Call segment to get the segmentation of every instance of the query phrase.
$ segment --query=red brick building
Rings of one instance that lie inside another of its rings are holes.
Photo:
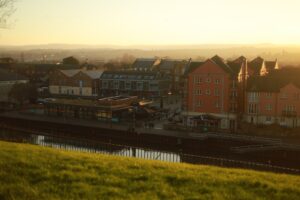
[[[246,58],[242,56],[233,61],[226,61],[217,55],[203,62],[190,62],[186,74],[185,91],[183,105],[185,125],[194,127],[203,126],[203,121],[205,121],[205,117],[209,116],[210,120],[204,125],[218,129],[224,129],[235,130],[240,122],[242,121],[244,114],[248,112],[249,107],[247,99],[249,94],[247,93],[248,83],[248,79],[252,77],[268,77],[268,75],[279,69],[278,61],[266,61],[262,58],[258,57],[248,63]]]
[[[214,57],[203,62],[190,63],[190,70],[186,76],[185,111],[183,114],[185,117],[185,121],[186,125],[196,127],[202,124],[203,117],[209,115],[215,119],[211,124],[207,124],[207,126],[212,126],[223,129],[235,129],[236,125],[237,93],[237,80],[231,67],[225,63],[223,59],[218,56],[214,56]]]
[[[300,79],[299,81],[300,69],[283,69],[276,72],[271,73],[267,76],[261,77],[257,77],[249,80],[249,84],[247,88],[247,92],[246,105],[247,109],[244,115],[244,120],[249,123],[258,124],[270,125],[271,124],[278,124],[282,126],[293,127],[300,126]]]

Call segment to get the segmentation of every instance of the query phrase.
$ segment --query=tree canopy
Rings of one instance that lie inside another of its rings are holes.
[[[72,56],[68,57],[67,57],[63,59],[63,64],[66,65],[79,65],[80,64],[79,60]]]
[[[13,99],[18,102],[18,103],[22,105],[23,104],[28,101],[30,102],[34,102],[37,98],[37,91],[36,87],[32,84],[28,83],[18,83],[14,85],[13,86],[11,90],[10,89],[9,97]]]
[[[0,28],[7,28],[7,27],[9,23],[8,21],[11,15],[14,13],[15,9],[14,4],[16,0],[0,0]]]

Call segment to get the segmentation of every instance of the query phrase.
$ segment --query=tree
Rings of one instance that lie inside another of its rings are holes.
[[[13,14],[15,10],[14,6],[15,0],[0,0],[0,28],[7,28],[8,24],[9,24],[8,20],[12,14]]]
[[[14,84],[9,93],[9,97],[13,99],[19,103],[21,105],[22,105],[26,102],[29,101],[32,103],[36,101],[37,97],[37,91],[36,87],[32,84],[28,83],[16,83],[18,84]]]
[[[68,57],[63,59],[63,64],[66,65],[79,65],[80,64],[79,60],[72,56]]]

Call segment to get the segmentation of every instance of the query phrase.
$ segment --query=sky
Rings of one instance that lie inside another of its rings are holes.
[[[26,45],[62,43],[67,44],[110,45],[163,45],[208,44],[259,44],[263,43],[284,44],[300,44],[300,28],[299,24],[300,14],[299,10],[300,6],[300,0],[17,0],[16,11],[12,17],[9,29],[0,29],[0,45]]]

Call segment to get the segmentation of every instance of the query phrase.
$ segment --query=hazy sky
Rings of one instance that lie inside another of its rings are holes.
[[[148,44],[152,45],[163,44],[186,44],[219,43],[231,44],[236,43],[255,43],[300,44],[300,0],[18,0],[15,13],[12,18],[14,22],[9,30],[0,30],[0,44],[5,45],[41,44],[54,43],[135,45],[140,44]]]

